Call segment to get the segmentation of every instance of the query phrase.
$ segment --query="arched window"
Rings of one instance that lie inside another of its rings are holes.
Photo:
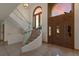
[[[40,22],[42,10],[43,9],[39,6],[35,8],[33,14],[33,20],[34,18],[33,23],[33,27],[35,28],[39,28],[41,23]]]
[[[70,3],[58,3],[54,5],[51,9],[51,16],[57,16],[63,14],[64,14],[64,12],[70,13],[70,12],[72,9],[72,4]]]

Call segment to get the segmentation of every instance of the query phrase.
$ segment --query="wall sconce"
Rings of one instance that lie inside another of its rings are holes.
[[[28,3],[24,3],[23,5],[25,9],[26,8],[28,7]]]

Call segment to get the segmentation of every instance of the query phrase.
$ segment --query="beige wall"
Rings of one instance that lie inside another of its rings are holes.
[[[76,2],[75,7],[75,21],[74,19],[75,23],[74,21],[75,25],[75,32],[74,30],[75,34],[75,49],[79,49],[79,3],[77,4]]]
[[[24,41],[23,40],[23,35],[20,30],[12,20],[11,18],[7,18],[4,23],[5,25],[5,32],[4,37],[5,35],[5,41],[8,41],[8,44],[12,44],[20,42]]]
[[[17,7],[18,10],[19,8],[19,10],[26,19],[26,21],[29,21],[30,23],[30,18],[29,20],[30,16],[29,17],[30,13],[29,8],[30,7],[24,8],[23,4],[19,4]]]
[[[0,20],[2,20],[6,19],[11,12],[15,9],[18,4],[19,3],[0,3]]]

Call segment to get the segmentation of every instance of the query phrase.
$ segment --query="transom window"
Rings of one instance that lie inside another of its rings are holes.
[[[35,10],[34,15],[38,14],[42,12],[42,9],[40,7]]]
[[[64,12],[70,13],[70,12],[72,9],[72,4],[70,3],[58,3],[54,5],[51,10],[51,16],[57,16],[63,14],[64,14]]]

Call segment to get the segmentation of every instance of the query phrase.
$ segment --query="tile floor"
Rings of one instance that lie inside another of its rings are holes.
[[[20,48],[22,47],[21,43],[17,43],[19,44],[7,45],[0,45],[0,56],[21,56],[19,55],[24,56],[79,56],[79,51],[78,51],[71,49],[58,46],[49,44],[45,44],[45,43],[40,47],[32,51],[24,53],[22,53]]]
[[[0,45],[0,56],[19,56],[21,53],[21,49],[20,51],[21,45],[20,43],[16,43],[18,44],[8,45]]]
[[[78,51],[71,49],[58,46],[49,44],[43,44],[42,46],[37,49],[23,54],[25,56],[79,56],[79,51]]]

